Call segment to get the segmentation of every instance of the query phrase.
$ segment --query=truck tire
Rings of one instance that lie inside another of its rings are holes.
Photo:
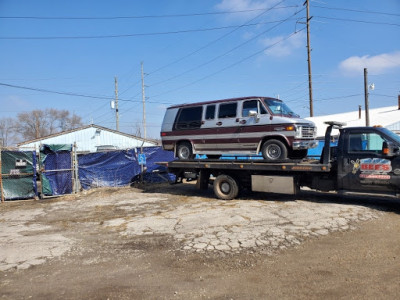
[[[262,145],[261,152],[264,159],[270,161],[287,159],[288,155],[288,151],[286,145],[282,142],[278,140],[272,139],[267,141]]]
[[[238,194],[239,190],[238,184],[237,184],[236,180],[231,177],[228,175],[219,175],[214,181],[214,182],[213,186],[215,195],[220,199],[226,200],[230,200],[236,198]]]
[[[181,160],[189,160],[194,158],[194,157],[191,144],[188,142],[181,142],[177,147],[177,157]]]

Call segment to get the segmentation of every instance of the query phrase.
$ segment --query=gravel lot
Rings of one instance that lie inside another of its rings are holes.
[[[75,196],[44,200],[7,202],[0,207],[0,236],[2,243],[0,254],[0,296],[5,299],[58,299],[142,299],[232,299],[299,298],[396,298],[400,293],[400,215],[400,202],[392,200],[341,198],[333,195],[304,192],[296,199],[276,195],[248,194],[237,200],[223,201],[215,199],[211,191],[200,192],[191,184],[174,185],[158,185],[144,188],[100,189]]]

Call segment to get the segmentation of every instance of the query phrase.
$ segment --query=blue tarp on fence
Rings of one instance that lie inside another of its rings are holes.
[[[92,153],[78,156],[79,172],[79,177],[82,188],[87,189],[95,187],[115,187],[129,185],[133,178],[135,176],[140,172],[140,168],[138,164],[136,154],[134,149],[128,150]]]
[[[73,176],[71,152],[72,150],[72,145],[63,145],[43,145],[40,150],[41,158],[41,168],[43,168],[42,175],[42,193],[47,196],[70,194],[73,190],[72,181]]]
[[[142,153],[139,147],[135,152],[135,149],[85,154],[78,156],[79,170],[79,177],[82,188],[87,189],[95,187],[112,187],[125,186],[140,180],[141,169],[136,153]],[[169,180],[174,180],[174,175],[170,174],[159,174],[166,171],[155,162],[166,161],[170,161],[174,159],[173,152],[161,150],[161,147],[146,147],[142,149],[146,157],[145,171],[143,175],[143,180],[147,182],[159,182]]]
[[[165,172],[167,171],[165,167],[157,165],[156,162],[168,162],[174,160],[174,151],[166,151],[159,147],[143,147],[143,153],[146,157],[146,171],[143,175],[143,180],[146,182],[154,182],[175,181],[175,175]],[[140,181],[140,173],[134,178],[134,182]],[[141,153],[141,148],[137,148],[137,153]]]

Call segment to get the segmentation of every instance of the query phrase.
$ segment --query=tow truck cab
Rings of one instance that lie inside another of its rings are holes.
[[[387,193],[400,194],[400,137],[388,129],[380,127],[357,127],[341,128],[342,123],[328,122],[329,126],[325,137],[325,147],[321,159],[321,163],[330,163],[332,167],[329,175],[320,177],[313,177],[313,182],[312,186],[320,190],[331,190],[356,192],[365,193]],[[339,130],[339,137],[337,147],[329,147],[332,128],[336,126]]]

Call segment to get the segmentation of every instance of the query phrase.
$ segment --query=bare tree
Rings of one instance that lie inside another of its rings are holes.
[[[9,118],[2,118],[4,119],[0,119],[0,147],[7,147],[15,143],[16,142],[15,137],[15,122],[13,119]]]
[[[17,131],[23,139],[33,139],[42,137],[53,134],[59,132],[68,130],[82,126],[82,122],[80,117],[74,114],[70,115],[70,112],[66,110],[47,109],[45,110],[35,110],[31,112],[23,113],[18,114]]]

